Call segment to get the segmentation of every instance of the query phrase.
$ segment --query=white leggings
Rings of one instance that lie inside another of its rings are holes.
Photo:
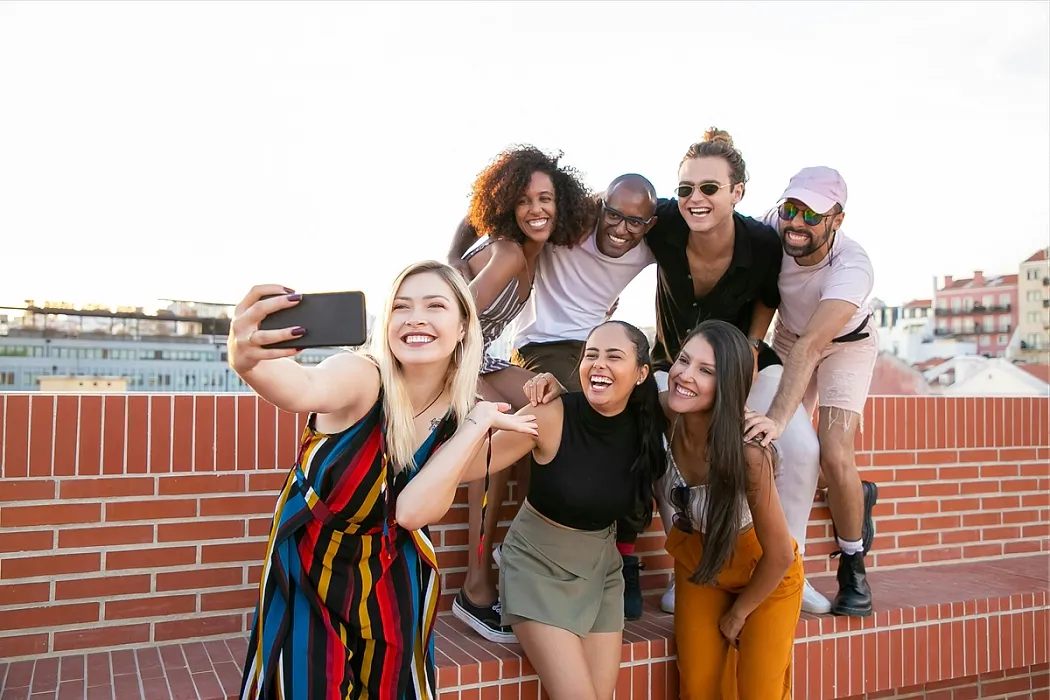
[[[777,443],[781,460],[775,481],[790,532],[797,543],[800,555],[804,555],[808,522],[819,476],[819,443],[811,418],[800,404]],[[749,409],[761,413],[767,413],[778,388],[783,371],[781,366],[775,365],[766,368],[759,372],[748,397],[747,405]],[[657,493],[657,503],[665,531],[669,533],[672,522],[673,508]],[[667,388],[668,375],[664,372],[656,372],[655,376],[659,389],[664,392]]]

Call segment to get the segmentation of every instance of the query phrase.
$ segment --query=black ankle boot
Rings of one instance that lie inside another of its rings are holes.
[[[636,555],[622,555],[623,567],[623,576],[625,585],[624,594],[624,614],[626,620],[638,620],[642,615],[642,595],[640,585],[639,572],[644,566]]]
[[[862,481],[862,485],[864,502],[864,514],[862,524],[862,540],[863,551],[865,555],[869,553],[871,549],[876,530],[873,515],[873,509],[877,503],[878,499],[878,487],[874,482]],[[833,522],[833,535],[837,540],[838,534]]]
[[[832,604],[830,612],[835,615],[847,616],[866,617],[871,615],[873,610],[871,590],[867,581],[863,553],[849,554],[837,552],[831,555],[839,557],[839,566],[837,574],[837,579],[839,590]]]

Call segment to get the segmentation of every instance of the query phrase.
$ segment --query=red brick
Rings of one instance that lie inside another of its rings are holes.
[[[1003,547],[1002,543],[984,543],[968,546],[964,546],[963,551],[963,559],[991,557],[998,557],[1003,555]]]
[[[244,573],[241,567],[234,568],[202,568],[189,571],[165,572],[157,573],[156,589],[160,592],[179,590],[191,590],[196,591],[203,588],[235,586],[244,584]]]
[[[216,434],[215,453],[216,470],[232,470],[236,468],[236,454],[237,450],[236,435],[237,426],[236,421],[236,396],[228,395],[221,395],[216,397],[215,427]]]
[[[151,496],[155,494],[155,478],[149,477],[117,476],[119,477],[86,478],[66,479],[61,480],[59,490],[61,499],[102,499],[118,497],[141,496]]]
[[[926,499],[925,500],[900,502],[896,503],[896,512],[900,515],[920,515],[938,513],[938,503],[936,500]],[[466,521],[465,516],[462,521]]]
[[[247,588],[233,591],[226,591],[206,592],[201,594],[201,612],[207,612],[231,610],[243,610],[253,607],[257,602],[259,594],[257,588]]]
[[[56,600],[95,599],[126,595],[136,595],[149,594],[151,589],[151,576],[147,574],[137,574],[133,575],[116,575],[87,578],[82,578],[56,581]]]
[[[1021,506],[1025,508],[1042,507],[1046,507],[1050,506],[1050,493],[1039,493],[1037,494],[1026,494],[1021,497]]]
[[[985,464],[980,467],[980,474],[982,479],[997,479],[1007,477],[1015,477],[1019,475],[1020,467],[1016,464]]]
[[[0,630],[8,630],[42,628],[50,628],[62,625],[97,623],[99,619],[99,606],[98,602],[43,606],[34,606],[30,615],[25,609],[5,610],[0,610]]]
[[[927,465],[934,465],[953,464],[958,462],[958,452],[955,450],[930,450],[928,451],[921,451],[917,453],[917,460],[918,464]]]
[[[0,554],[27,551],[49,550],[53,548],[54,542],[54,530],[41,530],[27,531],[19,530],[11,532],[0,532]]]
[[[920,533],[900,535],[898,538],[898,545],[900,549],[936,546],[939,542],[939,533],[935,532],[920,532]]]
[[[942,480],[954,480],[975,479],[979,478],[980,474],[979,466],[950,466],[948,467],[942,467],[939,469],[938,478]]]
[[[99,571],[101,566],[101,555],[97,552],[90,553],[64,554],[49,554],[6,559],[3,567],[0,571],[0,580],[7,580],[17,578],[30,578],[50,576],[65,574],[75,574]]]
[[[35,656],[45,654],[48,650],[49,634],[41,633],[13,636],[6,633],[0,636],[0,659],[6,659],[24,656]]]
[[[173,396],[150,396],[149,419],[149,473],[166,473],[171,471],[171,460],[172,416]]]
[[[215,415],[216,395],[199,395],[194,397],[193,460],[193,470],[199,472],[215,472]]]
[[[71,529],[67,528],[60,529],[58,544],[59,548],[91,548],[118,545],[145,544],[154,542],[153,525],[133,525],[131,526],[109,526]]]
[[[264,517],[262,518],[253,518],[248,521],[248,537],[268,537],[272,528],[272,517]],[[639,538],[639,542],[642,542],[642,538]]]
[[[961,486],[959,482],[938,482],[922,484],[918,485],[918,495],[922,497],[933,497],[952,496],[960,494],[961,490]],[[882,493],[883,487],[880,486],[880,499]]]
[[[912,482],[933,481],[938,478],[937,468],[932,467],[915,467],[911,468],[900,468],[895,471],[895,481],[899,483],[902,482]]]
[[[267,543],[263,541],[250,542],[223,544],[207,544],[201,545],[201,564],[223,563],[230,562],[256,562],[261,560],[265,555]]]
[[[130,625],[97,627],[88,629],[55,632],[54,647],[55,652],[82,650],[91,650],[116,646],[134,644],[143,644],[149,642],[150,630],[149,622]]]
[[[125,469],[128,474],[145,474],[149,472],[148,458],[149,434],[149,410],[150,396],[141,394],[128,396],[127,411],[127,423]]]
[[[256,449],[258,469],[272,469],[276,467],[276,434],[277,412],[273,405],[260,399],[257,403],[257,442]]]
[[[274,472],[257,472],[249,474],[249,479],[248,490],[254,492],[258,491],[279,492],[284,486],[288,478],[288,470],[281,470]]]
[[[214,636],[225,636],[242,632],[244,626],[242,614],[211,617],[196,617],[191,619],[159,622],[155,622],[154,640],[158,642]]]
[[[1042,523],[1024,526],[1021,533],[1021,536],[1026,539],[1033,538],[1043,538],[1050,537],[1050,523]]]
[[[158,484],[158,495],[188,495],[228,493],[243,493],[245,489],[245,476],[237,474],[224,474],[202,475],[170,476],[160,478]]]
[[[940,535],[942,544],[958,544],[976,542],[982,540],[982,531],[978,529],[970,528],[960,530],[941,532]]]
[[[981,510],[1000,511],[1006,509],[1016,508],[1020,506],[1022,500],[1017,496],[1001,496],[997,497],[986,497],[981,499]]]
[[[55,476],[71,476],[76,474],[78,427],[79,397],[75,395],[63,395],[57,397],[54,439],[53,472]]]
[[[954,512],[970,510],[978,510],[980,507],[980,501],[976,498],[959,498],[957,499],[946,499],[940,502],[940,510],[943,512]]]
[[[1001,481],[1001,491],[1005,493],[1011,493],[1031,491],[1037,491],[1039,480],[1035,478],[1028,479],[1005,479]]]
[[[925,517],[921,519],[920,529],[924,531],[939,531],[961,527],[961,516],[957,515],[950,515],[948,516],[935,516]],[[883,524],[878,522],[877,529],[882,530]]]
[[[124,600],[114,600],[105,602],[104,620],[119,620],[137,618],[162,617],[172,615],[183,615],[196,612],[196,595],[164,596],[153,595],[148,597]]]
[[[0,527],[21,527],[30,526],[75,524],[99,522],[101,515],[101,505],[88,503],[80,504],[67,504],[55,503],[53,504],[19,507],[15,506],[7,506],[0,513]]]
[[[105,396],[103,406],[103,457],[102,474],[124,474],[124,444],[126,429],[126,396]]]
[[[1044,460],[1040,463],[1032,464],[1024,464],[1020,465],[1020,472],[1021,476],[1030,477],[1041,477],[1050,476],[1050,463]]]
[[[243,538],[245,534],[245,520],[226,520],[224,521],[198,521],[182,523],[163,523],[157,525],[157,542],[197,541],[213,539],[222,539]]]
[[[81,395],[78,419],[78,449],[77,475],[97,475],[101,473],[102,423],[102,397],[97,395]]]
[[[1002,514],[998,512],[982,512],[978,513],[970,513],[962,515],[962,523],[964,527],[982,527],[1000,524],[1001,520]]]
[[[919,563],[918,551],[905,551],[903,552],[882,552],[876,553],[876,566],[899,566]]]
[[[964,463],[971,463],[975,462],[982,463],[995,462],[1000,460],[999,450],[995,449],[967,449],[959,451],[959,462]]]
[[[2,439],[2,450],[3,478],[8,479],[28,476],[29,436],[29,410],[30,400],[28,395],[9,395],[5,397],[5,412]]]
[[[922,563],[960,559],[962,555],[962,550],[958,547],[940,547],[938,548],[931,548],[923,549],[920,553]]]
[[[46,603],[50,601],[50,584],[46,582],[35,582],[37,583],[7,584],[0,586],[0,607],[5,606],[23,605],[41,603]]]
[[[214,498],[200,498],[200,517],[223,515],[272,515],[276,504],[274,496],[268,495],[226,495]]]
[[[192,518],[197,516],[197,500],[190,500],[181,499],[177,500],[120,501],[105,503],[105,520],[109,522],[142,520],[149,521],[177,518]]]
[[[256,407],[258,400],[254,393],[236,396],[236,420],[237,424],[236,465],[237,470],[255,470],[257,464],[256,455],[257,445],[256,422]]]
[[[36,395],[31,398],[31,414],[29,454],[30,458],[29,471],[29,477],[52,477],[52,441],[55,401],[53,396],[41,395]]]
[[[188,547],[152,548],[147,549],[114,551],[107,552],[105,570],[110,571],[127,569],[156,568],[196,564],[196,547]]]
[[[55,498],[55,481],[51,479],[6,479],[0,482],[0,502],[14,502],[44,500],[51,500]]]
[[[173,416],[169,427],[172,438],[172,472],[188,472],[193,470],[193,434],[194,430],[193,416],[195,396],[189,395],[175,395],[173,405]]]

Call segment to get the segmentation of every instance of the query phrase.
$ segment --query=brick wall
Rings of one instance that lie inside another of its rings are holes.
[[[274,497],[293,458],[303,418],[282,412],[250,395],[78,395],[6,394],[0,402],[0,660],[95,648],[112,648],[237,634],[249,623]],[[1050,400],[1028,398],[877,397],[869,400],[857,456],[867,478],[879,481],[878,531],[872,559],[876,567],[904,567],[961,559],[997,558],[1050,550]],[[461,489],[456,505],[433,532],[443,572],[444,609],[462,580],[467,557],[465,489]],[[819,501],[812,514],[806,567],[812,574],[830,570],[827,555],[833,549],[829,512]],[[655,589],[665,586],[670,566],[658,521],[638,545],[646,559],[644,586]],[[511,518],[514,506],[504,504],[505,517]]]

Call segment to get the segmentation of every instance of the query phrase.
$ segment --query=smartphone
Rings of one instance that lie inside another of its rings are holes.
[[[292,307],[279,310],[266,316],[259,325],[260,330],[276,330],[300,326],[306,329],[304,336],[266,345],[270,348],[293,348],[297,349],[345,346],[354,347],[364,345],[367,339],[367,320],[365,294],[359,291],[329,293],[303,294],[299,303]]]

